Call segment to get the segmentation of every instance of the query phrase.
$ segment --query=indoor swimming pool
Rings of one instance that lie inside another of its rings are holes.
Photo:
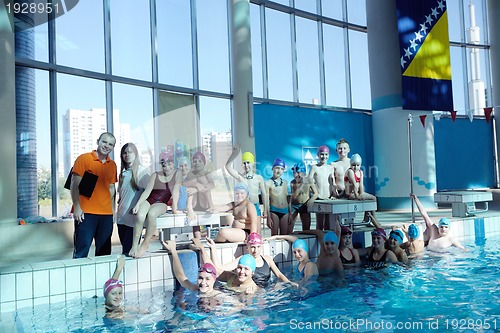
[[[345,281],[333,281],[327,278],[321,278],[304,288],[296,289],[280,284],[254,296],[228,295],[222,305],[200,300],[195,293],[166,291],[160,288],[126,294],[123,306],[123,312],[110,319],[106,316],[103,295],[93,298],[75,300],[64,303],[37,306],[0,315],[2,328],[6,332],[228,332],[245,331],[286,332],[290,331],[343,332],[498,332],[500,328],[500,298],[498,282],[500,275],[500,236],[467,243],[469,251],[463,252],[452,248],[448,254],[426,252],[421,259],[414,260],[408,268],[394,266],[380,270],[357,268],[346,270]]]

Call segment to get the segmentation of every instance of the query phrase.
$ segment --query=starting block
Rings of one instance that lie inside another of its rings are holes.
[[[364,200],[360,201],[356,200],[338,199],[336,200],[315,200],[313,208],[308,212],[318,213],[322,213],[330,215],[334,215],[338,216],[339,220],[342,225],[356,225],[355,222],[356,213],[360,212],[371,211],[377,211],[377,202],[374,200]]]
[[[219,228],[221,223],[221,219],[225,219],[225,217],[233,214],[227,213],[194,212],[196,213],[196,219],[190,222],[185,214],[175,214],[167,212],[157,218],[157,228],[159,231],[159,235],[160,241],[170,240],[174,240],[178,243],[189,242],[193,237],[193,233],[192,228],[195,226],[206,226],[207,228]]]
[[[434,194],[434,202],[442,204],[451,203],[452,207],[452,217],[463,217],[474,216],[475,213],[484,212],[488,211],[488,201],[492,201],[492,193],[484,191],[452,191],[448,192],[439,192]],[[484,202],[484,209],[480,210],[476,209],[475,202]]]

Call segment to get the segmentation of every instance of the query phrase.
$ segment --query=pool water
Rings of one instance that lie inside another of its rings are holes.
[[[339,282],[323,277],[311,283],[304,289],[294,289],[282,284],[278,284],[255,296],[227,296],[221,304],[200,303],[196,295],[188,292],[174,293],[170,290],[155,289],[138,293],[127,293],[122,318],[106,318],[102,297],[72,301],[64,303],[40,306],[1,315],[1,324],[5,332],[218,332],[252,331],[279,332],[298,331],[325,332],[494,332],[500,332],[500,297],[498,284],[500,276],[500,247],[498,238],[486,240],[482,246],[468,244],[469,252],[453,251],[445,254],[426,252],[422,258],[412,262],[409,268],[394,266],[380,270],[369,270],[358,268],[346,270],[346,280]]]

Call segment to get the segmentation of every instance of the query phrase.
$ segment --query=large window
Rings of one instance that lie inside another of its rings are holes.
[[[56,24],[56,34],[57,60],[58,64],[66,66],[100,72],[105,72],[104,41],[103,6],[103,0],[88,0],[81,1],[70,11],[60,16],[55,20]]]
[[[298,17],[296,19],[296,37],[297,61],[299,102],[304,103],[319,104],[321,95],[320,94],[320,72],[319,57],[318,34],[318,27],[317,22]]]
[[[349,33],[350,62],[351,82],[351,100],[353,108],[366,109],[371,109],[369,65],[368,62],[368,50],[367,37],[366,33],[351,31]]]
[[[293,101],[293,82],[291,38],[290,15],[280,12],[274,10],[266,9],[266,35],[268,80],[269,98],[278,100]]]
[[[150,23],[150,11],[149,0],[137,0],[133,1],[111,0],[110,5],[111,38],[112,72],[115,75],[151,81],[151,46]]]
[[[190,1],[180,0],[164,0],[156,2],[157,39],[158,55],[158,69],[159,81],[166,84],[192,88],[193,86],[193,69],[191,15]]]
[[[324,24],[323,27],[324,49],[325,87],[326,85],[326,104],[330,106],[347,107],[347,94],[346,71],[345,51],[344,42],[344,29]]]

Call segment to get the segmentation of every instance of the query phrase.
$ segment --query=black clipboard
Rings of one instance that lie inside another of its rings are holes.
[[[98,176],[87,171],[86,170],[80,182],[79,187],[79,194],[89,198],[91,197],[96,185],[98,178]],[[70,189],[72,177],[72,172],[73,168],[71,168],[71,169],[65,183],[64,188],[69,189]]]

